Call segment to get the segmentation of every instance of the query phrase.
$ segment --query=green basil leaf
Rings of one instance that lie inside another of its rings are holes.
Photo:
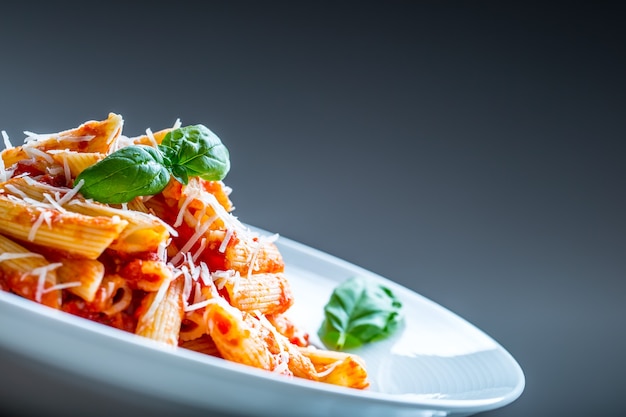
[[[138,196],[153,195],[161,191],[168,183],[170,174],[164,163],[162,156],[159,151],[149,146],[133,145],[121,149],[109,155],[104,159],[82,171],[76,179],[76,183],[81,180],[85,180],[79,192],[85,197],[104,203],[115,204],[128,202]]]
[[[209,181],[222,180],[227,174],[230,168],[229,151],[222,143],[219,137],[203,125],[193,125],[175,129],[167,133],[158,147],[164,155],[164,160],[168,164],[173,176],[183,184],[187,184],[189,177],[196,176]]]
[[[393,293],[390,289],[373,280],[360,277],[353,277],[337,286],[334,290],[324,308],[325,319],[317,332],[323,343],[329,348],[337,350],[352,349],[368,343],[387,338],[397,330],[402,322],[402,303]]]

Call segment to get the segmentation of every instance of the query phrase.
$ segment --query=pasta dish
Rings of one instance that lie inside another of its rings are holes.
[[[275,242],[278,235],[265,236],[251,230],[232,214],[231,189],[220,179],[210,179],[196,168],[194,155],[183,162],[173,159],[181,155],[178,139],[181,133],[180,121],[162,130],[135,136],[123,135],[123,117],[112,112],[106,119],[90,121],[65,131],[44,135],[27,132],[23,145],[13,146],[6,132],[2,132],[5,148],[0,155],[0,289],[52,308],[153,340],[173,349],[188,349],[282,375],[359,389],[369,387],[367,371],[361,358],[354,354],[311,346],[307,332],[290,319],[289,310],[295,301],[281,254]],[[224,159],[206,160],[224,170]],[[108,180],[115,174],[120,182],[115,188]],[[194,149],[203,149],[203,142],[193,142]],[[217,143],[211,142],[210,150],[220,149]]]

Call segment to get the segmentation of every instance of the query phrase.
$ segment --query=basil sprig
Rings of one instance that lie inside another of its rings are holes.
[[[75,182],[84,181],[80,191],[83,196],[103,203],[116,204],[128,202],[138,196],[154,195],[163,190],[172,176],[182,183],[187,184],[190,177],[198,177],[211,181],[223,180],[230,168],[229,152],[217,135],[201,124],[175,129],[167,133],[158,148],[142,145],[133,145],[122,148],[81,172]]]
[[[189,177],[196,176],[209,181],[216,181],[224,178],[230,168],[229,154],[227,149],[222,143],[219,137],[203,125],[197,125],[177,129],[167,133],[158,147],[163,154],[173,176],[181,183],[187,184]]]
[[[402,304],[390,289],[370,279],[359,277],[353,277],[338,285],[334,290],[324,308],[325,318],[317,333],[326,347],[337,350],[352,349],[368,343],[384,339],[388,337],[398,329],[403,319],[401,312]]]

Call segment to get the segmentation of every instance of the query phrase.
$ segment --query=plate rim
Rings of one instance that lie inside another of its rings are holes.
[[[500,408],[513,402],[521,395],[525,387],[525,375],[519,363],[502,345],[472,323],[443,306],[415,291],[387,278],[334,255],[281,235],[276,244],[280,247],[287,248],[336,266],[368,274],[391,286],[403,289],[453,316],[491,340],[496,348],[506,357],[513,369],[517,383],[506,395],[482,399],[433,399],[365,390],[359,390],[295,378],[288,378],[266,371],[210,357],[200,353],[187,350],[166,348],[154,341],[120,330],[38,304],[11,293],[0,291],[0,308],[18,309],[24,314],[43,316],[45,320],[52,320],[58,325],[68,325],[72,331],[86,331],[93,337],[103,337],[112,338],[122,349],[149,349],[154,355],[161,356],[166,355],[172,360],[177,358],[188,363],[201,363],[205,366],[218,368],[222,372],[231,372],[240,377],[251,377],[263,382],[270,382],[279,387],[290,387],[289,390],[299,388],[334,396],[341,399],[353,401],[357,400],[366,404],[376,404],[400,409],[444,411],[450,413],[475,413]],[[0,334],[0,346],[11,350],[20,355],[33,356],[19,349],[19,344],[6,342],[7,339]],[[247,225],[252,230],[262,234],[270,234],[264,229]],[[82,371],[69,370],[74,374],[90,377]],[[93,377],[106,382],[102,378]]]

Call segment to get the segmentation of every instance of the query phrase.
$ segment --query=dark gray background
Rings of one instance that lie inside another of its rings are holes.
[[[464,317],[500,342],[520,363],[527,378],[525,391],[516,402],[483,417],[618,415],[625,385],[626,245],[624,148],[626,105],[623,16],[618,2],[558,3],[504,2],[232,2],[130,4],[116,2],[0,5],[0,126],[14,141],[23,139],[22,131],[55,132],[116,112],[124,115],[127,135],[169,127],[179,116],[184,124],[203,123],[216,132],[231,151],[232,170],[227,179],[239,219],[333,254],[406,285]],[[3,353],[3,370],[20,370],[2,390],[4,407],[25,400],[24,387],[55,380]],[[106,392],[96,393],[56,381],[55,386],[73,390],[119,414],[120,406]]]

